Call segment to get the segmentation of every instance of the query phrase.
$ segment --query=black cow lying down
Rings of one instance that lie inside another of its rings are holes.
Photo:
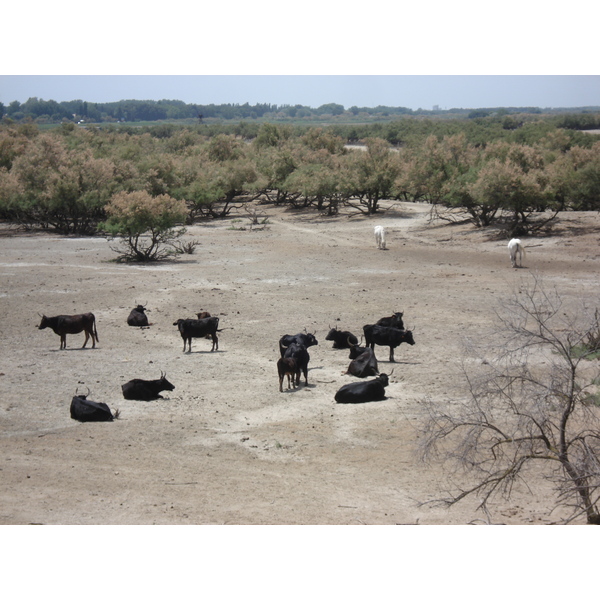
[[[353,360],[360,356],[367,348],[368,347],[357,345],[359,344],[350,344],[350,350],[349,357],[352,361]]]
[[[404,330],[403,316],[403,312],[395,312],[392,316],[379,319],[376,323],[377,326],[388,327]]]
[[[118,409],[113,416],[110,409],[106,403],[100,403],[88,400],[86,395],[75,395],[72,399],[70,410],[70,414],[72,419],[82,422],[95,422],[112,421],[120,415]]]
[[[347,384],[341,387],[335,395],[335,401],[338,403],[363,403],[382,400],[386,398],[384,388],[389,384],[388,375],[383,373],[378,377],[369,381],[363,381]]]
[[[122,385],[122,391],[124,399],[133,400],[142,400],[146,401],[158,399],[163,399],[159,392],[166,391],[172,391],[176,387],[166,379],[166,374],[161,373],[161,378],[156,380],[152,380],[134,379]]]
[[[331,328],[327,335],[325,339],[328,341],[333,341],[333,349],[340,349],[349,348],[353,345],[359,344],[357,337],[348,331],[341,331],[336,328]]]
[[[358,356],[352,360],[345,374],[352,375],[361,378],[374,375],[379,375],[378,367],[378,363],[372,348],[365,348],[363,352]]]
[[[142,305],[137,305],[130,313],[127,319],[127,325],[134,327],[148,327],[149,325],[148,318],[144,311],[148,310]]]

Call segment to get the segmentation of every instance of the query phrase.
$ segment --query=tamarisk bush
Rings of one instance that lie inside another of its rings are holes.
[[[175,226],[185,220],[187,213],[185,201],[175,199],[167,195],[151,196],[147,191],[137,191],[133,192],[121,192],[112,196],[106,207],[106,212],[109,217],[100,227],[115,239],[120,238],[122,246],[111,248],[120,254],[119,260],[125,260],[145,262],[161,260],[173,253],[171,243],[185,233],[185,227],[175,230]]]

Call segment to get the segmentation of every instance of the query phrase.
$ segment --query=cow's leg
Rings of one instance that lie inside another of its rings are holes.
[[[60,349],[66,349],[66,334],[61,334],[60,339],[61,337]]]
[[[218,338],[216,334],[217,333],[215,333],[211,334],[212,337],[213,345],[211,349],[211,352],[215,350],[215,349],[218,350]]]
[[[389,362],[395,362],[394,357],[394,348],[390,346],[390,349]]]
[[[89,338],[89,334],[88,331],[84,329],[85,336],[85,340],[83,345],[82,348],[82,349],[86,347]]]

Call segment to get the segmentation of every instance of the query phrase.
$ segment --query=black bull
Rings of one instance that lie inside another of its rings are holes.
[[[390,347],[389,361],[394,363],[394,349],[404,342],[414,346],[415,342],[411,331],[400,330],[393,327],[382,327],[375,325],[365,325],[363,329],[365,337],[365,345],[374,349],[375,344]]]
[[[331,328],[327,335],[325,339],[328,341],[333,341],[333,349],[340,349],[349,348],[353,345],[358,344],[358,339],[351,332],[347,331],[341,331],[336,328]]]
[[[294,344],[298,344],[302,345],[306,348],[319,344],[314,334],[306,333],[299,333],[292,335],[287,334],[281,337],[279,341],[279,345],[281,357],[283,357],[286,353],[287,348]]]
[[[38,328],[40,329],[51,328],[55,334],[59,335],[61,340],[60,349],[66,349],[66,334],[76,334],[85,331],[85,340],[82,348],[86,347],[89,337],[92,339],[93,349],[97,340],[99,342],[95,321],[95,316],[91,313],[86,313],[70,316],[66,315],[62,315],[51,317],[42,316],[42,320]]]
[[[345,374],[349,374],[361,378],[379,374],[377,360],[373,351],[371,348],[366,348],[361,354],[352,360]]]
[[[137,305],[130,313],[127,319],[127,325],[134,327],[145,327],[149,326],[148,317],[145,313],[146,308],[141,305]]]
[[[218,330],[219,320],[218,316],[200,319],[178,319],[173,325],[178,327],[178,329],[184,342],[183,351],[185,352],[186,348],[186,344],[189,345],[189,352],[191,352],[191,342],[192,338],[200,338],[210,335],[212,339],[213,343],[211,351],[218,350],[218,341],[217,332],[222,330]]]
[[[385,388],[389,382],[388,375],[384,373],[375,379],[368,381],[363,381],[347,384],[341,387],[335,395],[335,401],[338,403],[362,403],[383,400],[386,398],[385,393]]]
[[[166,379],[166,374],[161,373],[161,378],[154,380],[133,379],[122,385],[122,391],[124,399],[135,400],[143,400],[148,401],[150,400],[161,399],[160,392],[165,391],[173,391],[176,387]]]
[[[112,421],[118,417],[118,409],[114,416],[106,403],[100,403],[87,400],[87,397],[83,395],[77,395],[72,398],[70,409],[70,414],[72,419],[82,422],[95,422]]]
[[[302,344],[298,343],[292,343],[287,348],[282,358],[286,359],[290,358],[294,359],[296,366],[296,385],[299,385],[300,375],[301,371],[304,375],[306,387],[308,384],[307,376],[308,372],[308,364],[310,360],[310,357],[306,347]]]

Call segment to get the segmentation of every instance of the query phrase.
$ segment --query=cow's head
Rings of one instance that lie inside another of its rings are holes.
[[[392,323],[394,323],[400,328],[402,328],[403,324],[403,319],[402,321],[403,313],[404,312],[395,312],[392,316]]]
[[[314,334],[308,333],[305,336],[306,342],[306,346],[309,346],[318,345],[318,342]]]
[[[325,339],[328,341],[335,341],[338,332],[337,328],[331,328]]]
[[[44,315],[40,315],[41,317],[41,322],[39,326],[38,325],[38,329],[43,329],[47,327],[48,327],[48,318]]]
[[[175,388],[175,386],[169,382],[166,378],[166,373],[161,372],[161,377],[160,381],[161,383],[161,387],[166,391],[173,391]]]
[[[404,337],[404,341],[407,343],[411,345],[414,345],[415,343],[412,331],[406,331]]]
[[[358,344],[353,344],[350,339],[349,337],[347,341],[350,349],[349,359],[355,359],[363,353],[364,353],[366,349],[365,347]],[[362,342],[362,337],[361,339],[361,344]]]

